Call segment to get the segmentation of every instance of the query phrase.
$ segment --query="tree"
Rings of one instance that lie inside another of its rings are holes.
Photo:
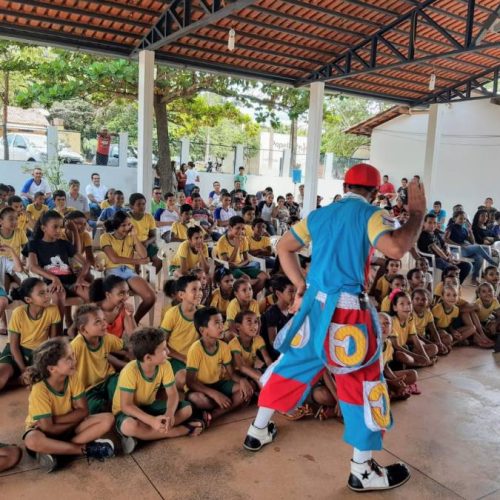
[[[8,119],[8,107],[11,101],[13,88],[20,88],[23,84],[23,80],[20,74],[24,73],[32,67],[41,50],[26,45],[8,42],[9,41],[0,41],[0,72],[2,76],[0,86],[0,99],[2,102],[2,124],[4,152],[4,160],[9,160],[9,148],[7,139],[8,129],[7,131]]]

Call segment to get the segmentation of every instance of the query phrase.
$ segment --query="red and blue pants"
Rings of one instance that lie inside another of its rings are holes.
[[[381,362],[378,358],[370,364],[366,365],[367,360],[372,359],[378,348],[377,335],[370,310],[352,308],[352,300],[349,308],[343,308],[342,300],[339,300],[324,342],[324,348],[321,358],[317,353],[311,338],[314,332],[299,331],[292,341],[291,347],[277,360],[263,376],[264,385],[259,398],[259,406],[273,409],[283,412],[289,412],[304,402],[309,392],[322,376],[325,369],[330,369],[335,376],[339,401],[345,425],[344,440],[359,450],[365,451],[382,449],[382,433],[391,426],[392,422],[387,387],[383,377]]]

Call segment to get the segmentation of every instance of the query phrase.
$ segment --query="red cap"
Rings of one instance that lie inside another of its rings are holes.
[[[379,187],[381,184],[381,178],[380,173],[377,168],[365,163],[360,163],[353,166],[347,171],[345,175],[344,182],[348,185],[356,185],[370,187]]]

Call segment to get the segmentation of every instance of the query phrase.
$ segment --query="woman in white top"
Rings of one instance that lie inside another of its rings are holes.
[[[197,182],[199,182],[199,175],[197,171],[193,162],[188,162],[188,169],[186,172],[186,184],[184,190],[186,196],[190,196],[192,189],[195,187]]]
[[[170,235],[171,227],[173,223],[179,220],[179,211],[176,205],[176,200],[175,196],[171,193],[165,194],[166,208],[162,210],[158,215],[159,209],[155,215],[156,221],[156,226],[159,228],[161,237],[168,243],[170,240]]]

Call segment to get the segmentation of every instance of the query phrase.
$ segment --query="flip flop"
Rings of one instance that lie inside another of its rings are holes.
[[[202,413],[202,417],[201,422],[202,420],[205,429],[209,428],[210,426],[212,421],[212,417],[211,413],[205,410]],[[192,419],[192,421],[200,421],[200,419]]]
[[[182,426],[188,429],[188,433],[187,436],[195,437],[196,436],[200,435],[205,429],[205,424],[203,420],[199,419],[193,419],[191,420],[183,423]],[[196,423],[201,425],[192,425]],[[200,431],[197,433],[195,432]]]

